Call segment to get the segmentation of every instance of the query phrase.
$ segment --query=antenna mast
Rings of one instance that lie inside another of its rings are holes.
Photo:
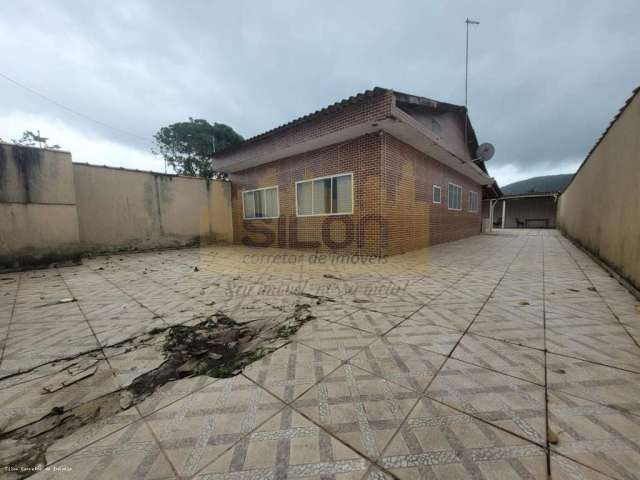
[[[468,77],[469,43],[469,25],[478,25],[481,23],[479,21],[471,20],[468,17],[465,21],[466,25],[466,44],[465,67],[465,104],[464,102],[465,110],[464,140],[465,146],[468,146],[468,113]]]

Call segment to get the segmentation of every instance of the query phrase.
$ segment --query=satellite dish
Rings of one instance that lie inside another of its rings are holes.
[[[480,145],[477,150],[476,153],[477,160],[480,160],[484,162],[488,161],[492,158],[495,153],[495,147],[490,143],[484,143]]]

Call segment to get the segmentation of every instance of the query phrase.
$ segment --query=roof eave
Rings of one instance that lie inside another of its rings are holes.
[[[235,145],[231,145],[215,153],[214,157],[224,156],[250,146],[262,140],[264,140],[272,136],[286,131],[300,124],[308,121],[334,112],[352,104],[357,103],[369,98],[384,94],[392,90],[380,87],[373,88],[352,96],[311,113],[304,115],[279,126],[271,129],[262,133],[246,139],[241,143]]]
[[[222,172],[235,173],[250,168],[269,163],[303,153],[346,141],[368,134],[384,131],[464,175],[482,185],[491,184],[494,180],[473,162],[464,160],[448,150],[435,139],[431,135],[421,124],[405,113],[399,110],[384,119],[364,123],[340,130],[331,134],[282,148],[275,148],[269,151],[262,150],[259,155],[246,155],[243,159],[231,158],[220,158],[215,160],[215,169]]]

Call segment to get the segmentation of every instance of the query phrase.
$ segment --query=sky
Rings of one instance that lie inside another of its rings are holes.
[[[0,139],[17,139],[25,129],[36,130],[71,152],[74,161],[159,171],[165,168],[161,157],[152,154],[152,136],[160,127],[192,117],[228,124],[247,138],[377,85],[456,104],[464,104],[465,17],[481,22],[470,30],[469,113],[480,141],[494,143],[497,154],[486,166],[501,185],[533,176],[574,172],[622,104],[640,82],[640,4],[637,0],[599,1],[393,1],[194,1],[32,1],[4,0],[0,22]]]

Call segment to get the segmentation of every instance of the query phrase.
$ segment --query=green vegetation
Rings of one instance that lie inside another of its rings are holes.
[[[244,139],[229,126],[219,123],[210,124],[207,120],[189,118],[188,122],[178,122],[162,128],[154,135],[155,145],[152,153],[162,155],[168,165],[172,167],[178,174],[208,178],[224,178],[224,174],[215,171],[212,156],[214,152],[242,142]]]

